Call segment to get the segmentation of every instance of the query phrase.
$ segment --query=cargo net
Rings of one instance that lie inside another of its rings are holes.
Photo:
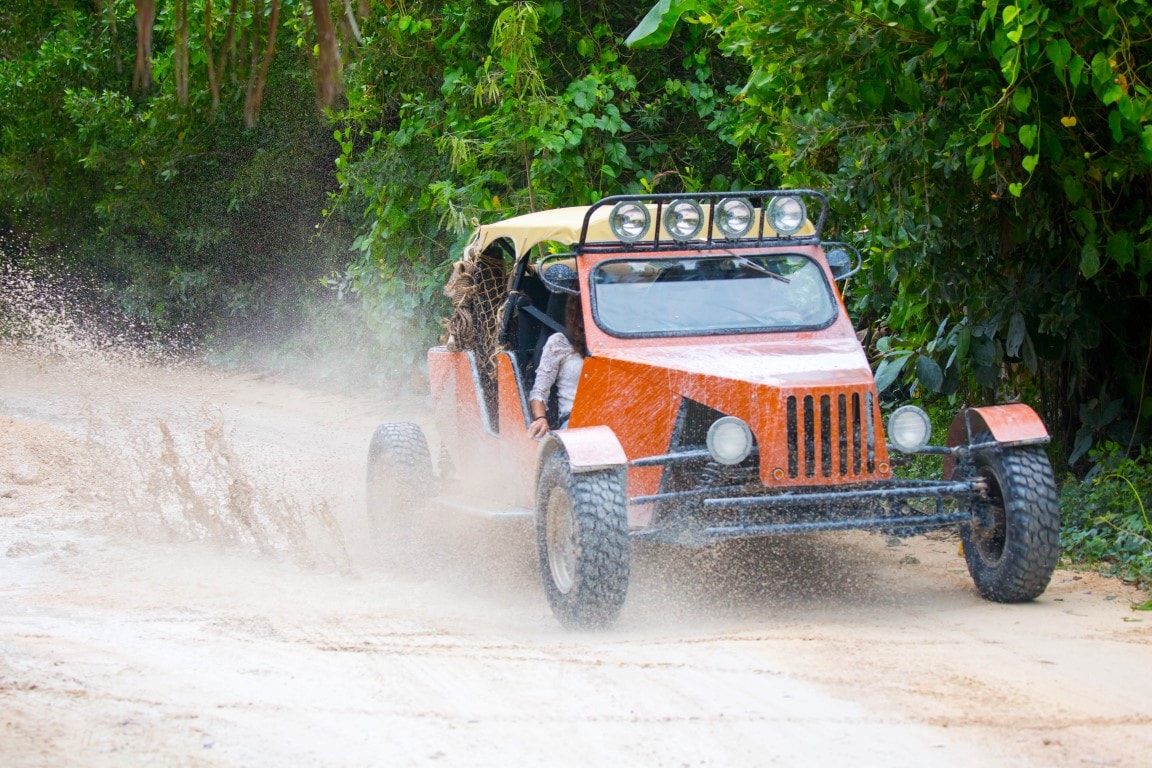
[[[503,251],[497,246],[492,246],[480,253],[470,244],[465,250],[464,258],[454,263],[452,271],[444,290],[451,301],[454,309],[452,316],[446,321],[446,336],[443,342],[450,351],[469,351],[473,352],[484,390],[491,412],[495,410],[496,353],[500,350],[499,334],[507,281]]]

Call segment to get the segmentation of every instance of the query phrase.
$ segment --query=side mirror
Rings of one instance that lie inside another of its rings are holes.
[[[862,258],[859,252],[854,247],[840,243],[824,243],[825,257],[835,281],[841,281],[855,274],[862,268]]]

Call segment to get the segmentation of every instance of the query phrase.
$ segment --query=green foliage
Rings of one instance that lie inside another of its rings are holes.
[[[95,87],[115,71],[105,45],[101,45],[101,23],[91,15],[45,5],[36,12],[15,10],[15,3],[5,3],[0,14],[13,24],[4,36],[4,56],[0,56],[0,179],[0,207],[20,214],[44,215],[61,209],[89,220],[90,212],[75,202],[95,193],[92,181],[78,162],[81,139],[74,134],[64,112],[66,83],[79,88]]]
[[[1070,478],[1062,490],[1061,505],[1064,520],[1061,544],[1065,554],[1075,560],[1095,564],[1126,579],[1136,581],[1146,586],[1152,583],[1152,450],[1146,448],[1137,458],[1126,458],[1118,444],[1108,442],[1090,454],[1095,469],[1081,482]]]
[[[37,243],[44,257],[60,258],[68,268],[97,277],[123,309],[160,331],[177,329],[234,340],[241,326],[287,326],[284,307],[292,295],[303,297],[344,257],[331,243],[350,238],[337,221],[318,234],[316,225],[327,194],[333,186],[331,132],[314,106],[304,16],[310,13],[310,4],[291,0],[283,3],[282,22],[307,49],[283,45],[274,59],[265,94],[263,122],[258,131],[244,129],[242,117],[250,60],[234,54],[216,108],[208,88],[207,55],[202,34],[191,35],[189,53],[192,88],[186,106],[178,99],[172,70],[175,3],[159,3],[153,55],[153,86],[148,96],[129,93],[135,44],[134,5],[130,0],[115,1],[115,35],[103,3],[83,5],[63,2],[29,4],[0,0],[0,44],[0,220]],[[236,17],[236,40],[244,39],[266,20],[249,11]],[[214,3],[215,44],[219,58],[228,3]],[[189,3],[190,29],[203,30],[205,4]]]
[[[701,25],[690,28],[685,45],[637,56],[622,46],[621,38],[635,23],[635,8],[622,2],[596,5],[517,2],[468,3],[452,2],[403,3],[364,21],[362,46],[345,70],[349,105],[337,117],[339,195],[332,201],[331,214],[360,228],[352,249],[357,257],[333,282],[380,309],[380,316],[420,328],[447,311],[440,290],[453,256],[478,220],[492,220],[547,207],[586,204],[618,191],[697,189],[761,183],[764,168],[733,147],[735,111],[730,101],[743,74],[707,48]]]
[[[1037,1],[956,0],[946,3],[864,0],[796,5],[782,0],[751,0],[737,5],[713,1],[697,19],[711,26],[723,50],[752,69],[741,94],[735,139],[747,152],[770,158],[785,185],[830,189],[835,220],[849,239],[863,238],[868,256],[864,274],[853,285],[854,311],[872,328],[883,384],[903,383],[912,394],[942,393],[955,399],[987,398],[1005,391],[1043,402],[1048,422],[1070,442],[1078,426],[1081,401],[1124,399],[1126,411],[1148,428],[1140,370],[1147,350],[1148,283],[1152,267],[1152,211],[1149,207],[1152,138],[1149,69],[1152,65],[1152,30],[1143,0],[1081,0],[1056,6]]]
[[[683,15],[697,9],[696,0],[661,0],[653,6],[625,41],[628,46],[638,50],[662,47],[669,42],[678,22]]]

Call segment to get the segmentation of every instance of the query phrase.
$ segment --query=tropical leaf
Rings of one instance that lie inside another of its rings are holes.
[[[916,367],[916,373],[917,379],[921,386],[931,392],[940,392],[943,386],[944,378],[943,372],[939,364],[929,356],[925,355],[920,355],[917,360]]]
[[[698,4],[695,0],[660,0],[650,10],[625,40],[625,45],[636,50],[658,48],[667,45],[678,22],[684,13],[696,11]]]

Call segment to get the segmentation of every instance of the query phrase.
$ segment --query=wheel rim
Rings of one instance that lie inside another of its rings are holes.
[[[568,594],[574,585],[577,557],[577,550],[571,502],[567,494],[562,489],[556,488],[550,494],[545,518],[547,555],[549,567],[555,587],[562,594]]]
[[[1006,515],[1004,499],[998,477],[993,472],[986,470],[981,473],[988,484],[988,498],[986,502],[992,525],[980,525],[974,520],[971,527],[974,541],[977,545],[980,556],[987,562],[995,565],[1003,556],[1006,543]]]

